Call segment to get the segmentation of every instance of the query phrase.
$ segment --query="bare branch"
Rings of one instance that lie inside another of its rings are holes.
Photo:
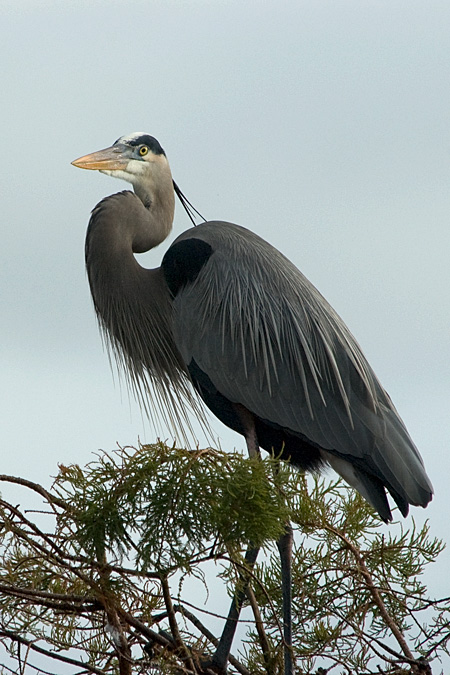
[[[83,672],[95,673],[97,675],[104,675],[105,671],[102,670],[82,661],[66,657],[53,651],[47,650],[37,645],[31,641],[3,628],[0,628],[0,637],[5,637],[19,644],[24,645],[36,652],[44,655],[52,659],[58,660],[81,668]]]

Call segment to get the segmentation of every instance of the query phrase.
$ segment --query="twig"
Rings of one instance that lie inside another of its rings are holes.
[[[31,598],[37,603],[45,606],[68,611],[75,610],[79,612],[86,611],[93,611],[101,609],[102,605],[94,598],[88,598],[80,596],[52,593],[47,591],[33,590],[12,585],[0,584],[0,590],[3,594],[25,599]]]
[[[169,623],[176,646],[180,652],[180,656],[185,655],[182,658],[192,670],[192,672],[195,672],[195,667],[190,653],[180,635],[175,615],[175,612],[172,601],[168,581],[166,577],[161,577],[161,584],[165,603],[168,614]]]
[[[251,606],[255,620],[255,625],[258,635],[263,655],[265,665],[268,675],[274,675],[274,670],[270,663],[270,646],[264,628],[264,626],[255,595],[251,586],[248,586],[246,590],[247,597]]]
[[[0,474],[0,481],[5,482],[21,485],[30,489],[36,492],[45,498],[49,504],[56,505],[65,510],[69,510],[70,508],[64,500],[53,495],[40,485],[29,480],[13,476],[6,475]]]
[[[174,605],[175,610],[181,613],[215,646],[218,646],[219,641],[199,619],[191,612],[183,606],[179,605]],[[251,675],[249,671],[232,655],[230,653],[229,660],[230,664],[242,675]]]
[[[359,569],[382,617],[396,639],[403,653],[408,661],[412,664],[416,664],[417,662],[412,653],[402,633],[388,611],[380,594],[378,589],[374,583],[371,575],[365,564],[359,551],[342,532],[325,523],[324,528],[330,531],[341,539],[352,553],[357,563]]]
[[[31,641],[21,637],[12,632],[5,629],[0,629],[0,636],[5,637],[11,640],[28,647],[32,650],[42,654],[50,658],[74,665],[90,672],[95,673],[98,675],[104,675],[105,671],[78,660],[63,656],[55,652],[44,649],[35,644]]]

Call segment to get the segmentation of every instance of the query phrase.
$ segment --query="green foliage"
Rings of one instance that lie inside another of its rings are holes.
[[[391,639],[399,640],[414,627],[415,637],[410,636],[410,650],[416,654],[428,657],[433,651],[428,636],[449,632],[449,606],[448,599],[434,605],[440,609],[432,616],[430,612],[430,602],[426,595],[426,588],[420,578],[426,565],[436,559],[444,547],[442,542],[430,536],[427,522],[419,531],[413,522],[411,530],[404,530],[402,523],[382,528],[376,514],[363,498],[340,481],[330,482],[314,477],[308,480],[299,474],[291,481],[292,519],[299,529],[293,564],[293,587],[301,590],[294,598],[293,607],[296,656],[309,673],[320,655],[356,673],[366,672],[377,653],[402,651]],[[278,630],[276,616],[281,611],[280,572],[278,558],[275,554],[259,570],[266,596],[271,598],[270,604],[259,598],[262,614],[274,634]]]
[[[263,462],[257,459],[245,459],[240,453],[224,454],[210,449],[194,451],[169,448],[159,443],[137,449],[126,448],[111,455],[103,454],[83,471],[77,466],[62,467],[55,484],[56,492],[64,498],[69,508],[59,525],[64,529],[70,520],[78,522],[74,538],[86,554],[100,559],[106,554],[113,554],[119,561],[125,556],[134,556],[139,569],[151,569],[166,573],[181,567],[189,567],[193,558],[214,543],[216,550],[240,549],[252,543],[257,546],[279,538],[290,512],[282,494],[283,483],[289,479],[286,471],[279,471],[277,462],[269,457]]]
[[[78,466],[61,467],[50,492],[24,479],[2,476],[0,480],[21,485],[27,494],[36,493],[45,504],[32,513],[0,499],[0,640],[24,670],[23,658],[32,667],[38,650],[54,673],[87,672],[100,674],[185,673],[204,675],[202,656],[214,653],[214,639],[204,620],[202,600],[189,594],[187,580],[202,579],[205,586],[211,586],[211,565],[232,596],[244,566],[243,553],[248,546],[263,546],[265,554],[250,574],[251,588],[246,595],[256,622],[251,624],[239,658],[232,660],[229,673],[278,675],[282,670],[280,561],[274,544],[290,519],[296,531],[293,570],[294,651],[298,675],[316,672],[318,667],[358,675],[379,671],[390,674],[431,673],[416,660],[421,655],[429,660],[448,656],[450,601],[428,599],[422,576],[425,567],[436,559],[444,545],[430,536],[428,525],[407,530],[400,525],[382,526],[372,510],[359,495],[339,482],[306,477],[270,457],[261,461],[212,450],[181,450],[158,444],[100,455],[83,470]],[[225,610],[216,606],[213,595],[207,608],[214,613]]]

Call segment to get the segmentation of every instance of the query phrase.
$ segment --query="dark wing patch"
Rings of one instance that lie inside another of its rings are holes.
[[[188,366],[189,373],[194,386],[208,407],[221,422],[241,435],[245,435],[245,430],[233,404],[219,392],[210,379],[198,366],[193,358]]]
[[[169,289],[173,297],[186,285],[194,282],[203,267],[209,259],[213,252],[212,247],[201,239],[191,238],[174,243],[168,250],[163,259],[161,266]]]
[[[268,452],[272,452],[283,459],[289,459],[294,466],[303,471],[309,470],[311,471],[318,470],[323,463],[319,452],[320,448],[300,433],[282,427],[268,420],[260,418],[249,411],[253,418],[259,446]],[[206,373],[201,370],[193,358],[188,366],[193,383],[203,400],[216,417],[221,420],[224,425],[245,436],[241,421],[232,402],[220,393]]]

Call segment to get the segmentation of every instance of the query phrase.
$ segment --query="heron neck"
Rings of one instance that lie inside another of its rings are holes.
[[[153,356],[159,352],[148,336],[161,336],[161,344],[166,345],[165,350],[174,354],[172,369],[181,371],[183,367],[171,335],[171,306],[170,297],[160,269],[152,270],[142,268],[132,253],[146,251],[162,242],[171,228],[171,221],[167,218],[161,223],[158,219],[159,210],[155,199],[148,209],[133,192],[126,191],[109,196],[100,202],[92,212],[86,239],[86,266],[95,308],[101,324],[113,347],[120,345],[129,367],[134,368],[138,374],[144,369],[161,373],[170,370],[170,362],[156,363]]]
[[[169,180],[159,181],[157,189],[154,183],[144,186],[140,184],[134,185],[134,191],[143,207],[142,211],[136,203],[133,215],[133,234],[132,249],[135,254],[145,252],[157,246],[165,240],[171,231],[174,217],[175,201],[173,186],[171,176],[169,176]]]

